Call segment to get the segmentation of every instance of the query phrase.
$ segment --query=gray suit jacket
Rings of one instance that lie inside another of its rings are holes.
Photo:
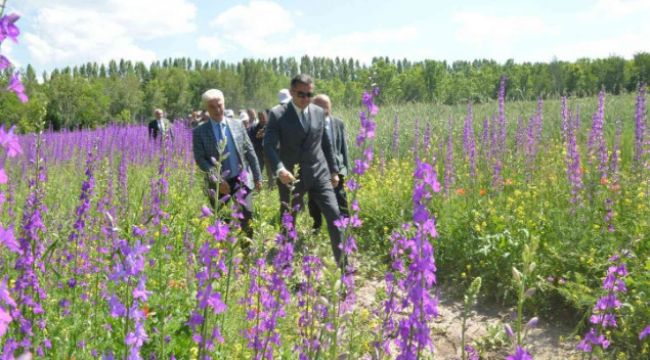
[[[225,124],[230,130],[235,142],[237,152],[241,166],[248,174],[246,185],[250,190],[254,188],[253,178],[256,182],[261,180],[261,173],[257,157],[246,131],[242,123],[231,119],[224,118]],[[212,157],[218,161],[220,157],[216,140],[211,121],[210,120],[193,129],[192,134],[193,152],[195,160],[200,169],[207,173],[210,169],[215,168],[210,158]]]
[[[349,161],[347,141],[347,137],[344,124],[342,120],[338,118],[331,117],[331,120],[333,128],[333,139],[331,139],[333,146],[335,161],[339,174],[347,177],[348,173],[351,169]]]
[[[329,182],[333,171],[339,173],[335,162],[332,144],[325,131],[325,117],[322,108],[312,104],[308,106],[309,120],[309,127],[305,130],[301,124],[293,104],[289,102],[288,104],[274,107],[270,112],[263,143],[265,153],[269,160],[273,171],[277,171],[281,166],[294,174],[296,165],[300,165],[300,171],[297,177],[301,180],[305,189],[309,189],[313,184]]]

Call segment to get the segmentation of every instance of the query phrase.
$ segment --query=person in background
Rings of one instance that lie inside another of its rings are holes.
[[[249,128],[257,124],[258,120],[258,117],[256,112],[255,109],[251,108],[246,109],[246,111],[249,118]]]
[[[280,89],[278,93],[278,97],[279,105],[285,105],[291,101],[292,97],[290,91],[287,89]]]
[[[248,130],[250,126],[250,120],[249,116],[245,110],[241,110],[239,114],[239,119],[242,124],[246,130]]]
[[[171,131],[171,124],[169,120],[163,116],[164,113],[162,109],[158,108],[154,110],[154,119],[148,123],[148,130],[149,138],[156,140],[160,136],[161,140],[167,135],[172,136]]]
[[[329,137],[333,147],[335,163],[338,169],[339,181],[338,186],[334,187],[334,191],[340,212],[342,216],[349,217],[348,203],[344,187],[344,180],[348,173],[350,166],[348,154],[347,137],[344,122],[340,119],[332,116],[330,98],[324,94],[320,94],[314,97],[312,103],[322,108],[325,114],[325,131]],[[322,212],[314,200],[310,197],[308,203],[309,212],[314,221],[313,228],[314,232],[319,232],[322,225]]]
[[[268,157],[264,154],[263,141],[264,137],[264,133],[267,123],[268,117],[266,111],[260,111],[257,115],[258,121],[248,129],[248,134],[250,138],[254,148],[260,164],[261,171],[263,172],[266,167],[267,180],[270,188],[272,185],[274,178],[273,174],[269,165]]]

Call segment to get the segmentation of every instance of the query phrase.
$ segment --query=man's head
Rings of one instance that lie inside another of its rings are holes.
[[[305,109],[309,104],[313,96],[314,86],[313,81],[309,75],[299,74],[294,77],[291,81],[291,87],[290,91],[292,98],[294,104],[301,110]]]
[[[163,110],[158,108],[154,110],[154,115],[156,119],[161,119],[163,115]]]
[[[241,110],[239,116],[240,121],[241,121],[245,128],[248,128],[250,125],[250,118],[246,110]]]
[[[202,102],[206,110],[211,118],[216,121],[221,121],[224,116],[225,104],[224,97],[223,93],[219,90],[215,89],[210,89],[202,94]]]
[[[262,126],[266,125],[268,119],[267,118],[267,111],[262,111],[258,112],[258,118],[259,124],[263,125]]]
[[[318,106],[324,109],[325,115],[330,117],[331,113],[331,103],[330,99],[327,95],[323,94],[319,94],[313,98],[313,103]]]
[[[254,123],[257,118],[256,110],[252,108],[248,108],[246,111],[248,115],[250,124]]]

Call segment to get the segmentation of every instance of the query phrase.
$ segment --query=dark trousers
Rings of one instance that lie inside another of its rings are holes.
[[[324,179],[315,183],[309,188],[305,188],[302,181],[298,182],[292,193],[288,186],[283,184],[278,181],[278,185],[281,204],[280,209],[280,214],[284,214],[285,211],[291,211],[295,224],[297,214],[304,206],[303,196],[308,193],[310,200],[313,200],[325,216],[333,254],[337,264],[346,265],[341,262],[342,251],[339,247],[343,240],[343,231],[333,224],[340,216],[339,208],[333,188],[329,179]]]
[[[335,195],[339,210],[339,211],[342,216],[349,217],[349,211],[348,206],[347,197],[344,186],[344,176],[339,175],[340,180],[338,186],[334,190]],[[322,212],[312,197],[310,195],[308,202],[308,207],[309,213],[313,220],[314,221],[313,226],[314,229],[320,229],[322,226]]]
[[[272,167],[269,160],[264,153],[263,148],[256,148],[255,150],[261,172],[264,173],[264,169],[266,168],[266,180],[268,183],[268,187],[271,188],[275,180],[275,176],[272,170]]]
[[[244,204],[236,211],[241,211],[243,217],[241,220],[241,227],[245,234],[251,239],[253,235],[253,230],[250,225],[250,221],[252,218],[253,207],[252,202],[252,197],[253,191],[250,189],[237,178],[234,178],[227,180],[230,187],[230,197],[225,201],[219,201],[218,206],[221,207],[225,206],[232,201],[236,201],[234,198],[236,193],[241,189],[244,191]],[[219,193],[217,184],[207,179],[208,184],[208,188],[214,191],[215,196],[211,196],[209,190],[208,196],[211,207],[215,210],[217,209],[217,205],[216,196],[220,199],[225,196],[220,194]]]

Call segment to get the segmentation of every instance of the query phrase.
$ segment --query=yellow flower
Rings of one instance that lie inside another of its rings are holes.
[[[365,322],[369,318],[370,312],[365,307],[360,310],[360,316],[361,320]]]

